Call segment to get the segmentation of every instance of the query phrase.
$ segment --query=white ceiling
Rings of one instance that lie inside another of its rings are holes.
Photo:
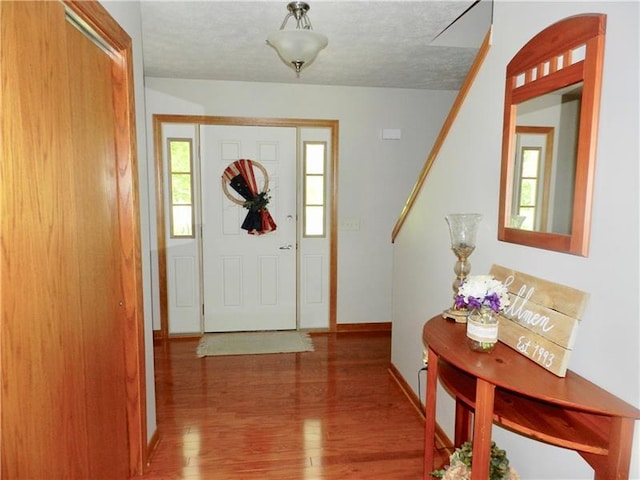
[[[246,1],[242,0],[208,0],[194,1],[172,0],[143,0],[141,6],[143,29],[143,51],[146,76],[156,77],[357,86],[452,90],[459,88],[491,21],[491,0],[481,0],[447,30],[449,25],[474,4],[474,0],[347,1],[307,0],[311,8],[308,14],[314,30],[328,36],[329,44],[297,79],[293,70],[282,62],[273,48],[266,44],[267,35],[279,28],[287,12],[287,0]],[[290,18],[287,28],[295,28],[295,20]]]

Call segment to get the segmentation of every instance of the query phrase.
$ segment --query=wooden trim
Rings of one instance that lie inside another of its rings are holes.
[[[519,104],[523,102],[540,96],[546,93],[572,85],[584,79],[585,72],[585,62],[582,61],[563,68],[543,77],[512,89],[511,100],[512,104]],[[517,77],[513,76],[513,81],[514,85]]]
[[[166,239],[164,190],[164,174],[162,156],[162,129],[163,123],[157,115],[153,115],[153,133],[155,176],[156,218],[156,227],[158,254],[159,299],[160,319],[160,331],[159,338],[167,338],[169,334],[168,317],[168,295],[166,287],[167,283],[166,248]]]
[[[200,339],[203,335],[202,333],[198,332],[179,334],[171,334],[165,335],[159,330],[153,330],[153,338],[154,342],[161,342],[187,340]]]
[[[382,322],[376,323],[370,322],[372,323],[345,323],[337,324],[334,330],[340,333],[353,332],[392,332],[392,322]]]
[[[589,41],[594,37],[604,36],[606,31],[605,22],[605,15],[593,14],[579,14],[560,21],[548,27],[529,40],[516,54],[508,64],[506,74],[510,77],[535,67],[546,60],[559,55],[568,53],[567,51]]]
[[[408,215],[420,192],[428,174],[433,165],[464,102],[491,46],[492,28],[490,28],[486,34],[474,61],[456,98],[426,161],[420,173],[417,181],[410,195],[403,208],[399,218],[392,232],[392,243],[395,241]]]
[[[576,188],[572,232],[578,232],[580,226],[585,225],[581,231],[582,235],[572,235],[571,251],[583,252],[585,256],[588,254],[591,225],[591,216],[593,201],[593,189],[597,148],[597,142],[600,113],[600,104],[604,58],[604,45],[605,41],[604,28],[605,17],[600,16],[600,34],[587,42],[587,52],[585,60],[585,74],[583,96],[584,104],[592,105],[591,109],[581,108],[580,117],[580,129],[578,151],[578,155],[584,154],[588,161],[584,163],[578,162],[576,173]]]
[[[388,369],[390,375],[407,397],[409,401],[423,420],[425,419],[425,414],[424,407],[419,398],[393,363],[391,363]],[[454,444],[437,422],[435,426],[436,448],[445,450],[449,456],[454,452]]]
[[[147,466],[150,464],[151,460],[157,449],[160,442],[161,435],[159,429],[156,429],[149,441],[148,444],[145,455],[145,465]]]
[[[157,338],[169,338],[167,285],[166,276],[165,208],[163,191],[164,181],[163,177],[162,146],[162,124],[167,123],[176,123],[208,125],[253,126],[284,127],[302,128],[307,127],[330,129],[332,141],[330,168],[331,168],[330,210],[331,214],[329,238],[330,239],[329,270],[329,331],[333,332],[337,331],[337,277],[338,265],[337,261],[338,249],[337,219],[338,211],[338,184],[339,120],[246,117],[235,117],[192,115],[152,114],[153,125],[156,195],[156,218],[157,230],[160,320],[161,328]]]
[[[245,126],[289,127],[311,127],[337,129],[338,125],[338,120],[315,119],[272,118],[256,117],[236,117],[218,116],[196,115],[166,114],[154,114],[153,118],[163,123],[178,123],[212,125]]]
[[[125,337],[126,404],[129,439],[129,470],[133,476],[142,475],[147,447],[146,441],[147,421],[144,328],[141,246],[140,240],[138,174],[132,44],[130,37],[97,1],[64,0],[65,5],[77,15],[114,48],[118,56],[114,61],[112,72],[114,88],[114,112],[118,128],[114,133],[118,175],[118,190],[120,222],[120,237],[122,249],[121,264],[123,288],[122,294],[126,320]]]
[[[124,29],[117,23],[98,1],[94,0],[63,0],[63,3],[84,21],[102,38],[109,41],[110,46],[122,54],[121,50],[130,50],[131,46],[131,39]]]
[[[184,341],[189,340],[198,339],[202,338],[203,334],[199,333],[186,333],[184,334],[172,334],[165,338],[165,340],[174,341]]]
[[[339,134],[338,121],[332,128],[332,139],[331,148],[332,152],[331,161],[331,179],[330,204],[331,219],[330,220],[330,233],[329,282],[329,327],[330,331],[337,331],[337,308],[338,270],[338,187],[339,183],[338,179],[339,139]]]
[[[408,399],[412,406],[413,406],[423,420],[425,417],[424,406],[423,406],[419,397],[413,390],[405,379],[393,363],[391,363],[388,369],[389,373],[399,386]]]
[[[125,357],[127,376],[127,415],[129,426],[130,471],[134,475],[142,475],[144,468],[144,459],[147,443],[147,423],[144,324],[144,306],[142,276],[141,230],[139,214],[140,210],[136,132],[132,47],[131,43],[123,54],[122,77],[119,79],[123,97],[128,97],[128,106],[114,102],[114,107],[120,111],[118,124],[122,132],[116,145],[118,152],[118,190],[120,210],[122,243],[123,250],[121,260],[124,275],[123,296],[126,315]]]

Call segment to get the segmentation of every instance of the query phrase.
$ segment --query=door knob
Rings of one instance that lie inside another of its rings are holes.
[[[279,247],[280,250],[291,250],[293,249],[293,245],[289,244],[289,245]]]

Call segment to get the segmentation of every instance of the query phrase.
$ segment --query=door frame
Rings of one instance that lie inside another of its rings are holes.
[[[329,332],[337,331],[337,216],[339,120],[246,117],[238,117],[191,115],[152,114],[155,170],[156,216],[158,255],[159,301],[160,323],[161,329],[154,331],[154,339],[169,339],[168,299],[167,282],[164,183],[165,176],[162,152],[163,124],[167,123],[253,127],[257,126],[307,128],[325,128],[331,131],[331,146],[329,167],[332,180],[329,190],[330,205],[329,242]]]
[[[129,441],[129,470],[132,476],[142,475],[148,457],[145,358],[142,269],[139,210],[140,201],[137,176],[138,168],[135,116],[133,50],[131,38],[98,1],[62,0],[65,6],[86,23],[87,27],[98,33],[109,45],[117,57],[113,61],[112,75],[114,88],[114,108],[116,123],[121,127],[114,132],[117,169],[118,173],[117,184],[121,249],[120,267],[122,274],[122,300],[126,322],[124,333],[124,342],[126,382],[126,406]]]

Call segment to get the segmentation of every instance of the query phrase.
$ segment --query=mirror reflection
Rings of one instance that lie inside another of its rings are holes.
[[[517,229],[570,235],[573,216],[573,200],[575,188],[577,144],[582,93],[582,82],[578,83],[518,104],[514,138],[511,218],[508,227]]]

